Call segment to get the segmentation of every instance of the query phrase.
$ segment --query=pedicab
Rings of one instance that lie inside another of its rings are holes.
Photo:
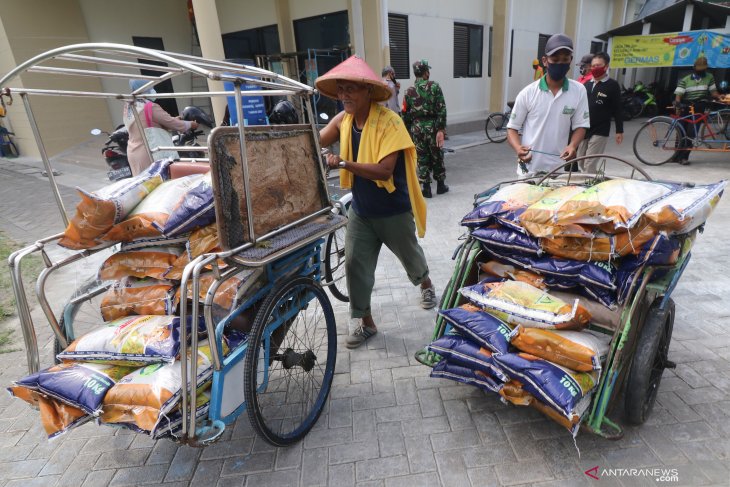
[[[225,98],[240,123],[236,126],[214,128],[205,147],[195,148],[209,156],[198,160],[180,158],[171,164],[170,173],[211,172],[220,249],[194,257],[184,268],[180,281],[180,324],[204,322],[204,331],[181,325],[179,359],[181,390],[179,427],[172,440],[200,447],[219,439],[227,427],[246,411],[253,429],[267,442],[283,447],[302,439],[316,422],[325,405],[332,384],[336,355],[336,328],[332,306],[323,286],[322,247],[347,220],[335,212],[328,194],[312,101],[314,90],[306,85],[264,69],[199,57],[118,44],[94,43],[55,48],[25,62],[0,79],[2,93],[21,97],[65,226],[69,222],[31,105],[31,99],[44,96],[133,102],[150,98]],[[54,336],[54,352],[60,352],[82,333],[103,324],[98,307],[100,295],[111,286],[93,273],[63,304],[48,302],[49,278],[120,246],[114,241],[56,256],[61,233],[40,240],[12,254],[8,259],[30,374],[40,370],[39,343],[21,268],[22,260],[31,254],[41,255],[45,267],[35,283],[35,294]],[[244,114],[268,97],[285,97],[294,101],[303,124],[247,126]],[[242,273],[255,277],[247,292],[223,318],[214,318],[214,295],[229,279]],[[204,335],[211,342],[212,380],[209,403],[202,408],[196,403],[199,384],[197,353]],[[166,80],[184,81],[200,77],[212,87],[208,91],[146,94],[147,90]],[[224,351],[223,334],[245,314],[250,318],[244,339],[234,349]],[[57,89],[74,85],[67,82],[92,77],[109,90]],[[33,87],[9,87],[13,80],[33,72]],[[146,80],[145,85],[132,93],[122,88],[130,78]],[[145,146],[152,159],[157,151],[177,151],[177,147],[151,146],[145,138]],[[208,290],[201,295],[201,274],[214,276]],[[136,111],[135,122],[144,128]]]
[[[671,295],[690,259],[692,246],[699,227],[686,234],[673,237],[680,239],[679,254],[673,263],[665,265],[646,265],[633,275],[625,300],[609,313],[608,307],[600,321],[592,321],[587,328],[610,337],[609,351],[603,363],[599,381],[593,392],[590,404],[581,418],[580,428],[609,439],[620,439],[623,435],[623,427],[609,418],[617,407],[623,406],[624,416],[629,424],[642,425],[651,414],[664,370],[677,365],[668,358],[675,316],[675,305]],[[461,288],[478,283],[479,263],[489,259],[476,238],[468,232],[454,252],[455,267],[441,299],[439,309],[453,308],[468,302],[459,292]],[[499,183],[474,197],[475,208],[504,186],[519,182],[559,187],[571,184],[587,186],[614,178],[605,174],[605,161],[598,174],[564,173],[564,165],[559,165],[547,174]],[[650,175],[636,164],[611,155],[599,155],[594,157],[614,160],[629,166],[628,178],[653,181]],[[416,352],[415,358],[423,364],[433,368],[442,358],[427,347]],[[454,327],[440,314],[436,320],[432,341],[450,332]],[[683,182],[687,188],[693,185]],[[587,158],[579,157],[576,162]]]

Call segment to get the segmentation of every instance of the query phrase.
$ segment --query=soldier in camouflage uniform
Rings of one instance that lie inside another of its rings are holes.
[[[445,170],[442,151],[446,121],[446,107],[442,91],[438,83],[429,80],[430,74],[430,67],[425,59],[413,63],[413,68],[416,79],[415,84],[406,91],[403,100],[403,118],[416,147],[418,160],[418,176],[422,186],[423,197],[431,198],[431,172],[437,184],[437,194],[442,194],[447,192],[449,188],[445,183]]]

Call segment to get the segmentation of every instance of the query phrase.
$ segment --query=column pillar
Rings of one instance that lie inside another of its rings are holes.
[[[493,1],[493,11],[492,42],[491,50],[492,56],[492,74],[490,86],[490,112],[500,112],[504,110],[508,91],[509,48],[511,24],[511,6],[512,0]]]
[[[383,25],[383,16],[384,0],[358,0],[361,5],[362,19],[362,32],[367,34],[367,36],[363,35],[364,54],[364,58],[378,75],[386,64],[384,53],[388,42],[384,38],[384,30],[387,30],[387,24]],[[387,11],[385,17],[387,23]]]
[[[684,32],[690,31],[691,29],[692,20],[694,8],[694,5],[691,3],[687,3],[685,6],[685,12],[682,30]]]
[[[193,7],[195,15],[197,30],[201,48],[202,56],[206,58],[218,60],[223,60],[225,57],[223,46],[222,37],[215,0],[193,0]],[[224,119],[226,104],[226,99],[223,97],[213,97],[211,100],[215,121],[219,122]],[[208,80],[208,86],[210,91],[223,91],[223,83],[220,81]]]

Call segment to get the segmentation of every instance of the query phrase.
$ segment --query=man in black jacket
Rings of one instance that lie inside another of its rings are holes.
[[[610,57],[606,52],[594,54],[591,64],[591,73],[594,78],[584,84],[587,91],[590,117],[590,127],[587,131],[585,138],[578,147],[577,157],[588,155],[604,153],[610,133],[612,117],[615,121],[616,131],[616,143],[620,145],[623,140],[623,126],[620,88],[617,82],[608,76]],[[600,162],[599,158],[593,158],[579,161],[581,171],[588,173],[596,173]]]

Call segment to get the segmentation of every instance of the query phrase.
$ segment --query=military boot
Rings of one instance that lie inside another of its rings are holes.
[[[422,195],[426,198],[432,198],[431,186],[430,183],[423,183],[422,186]]]
[[[449,187],[445,184],[445,181],[438,181],[437,184],[437,194],[443,194],[449,191]]]

